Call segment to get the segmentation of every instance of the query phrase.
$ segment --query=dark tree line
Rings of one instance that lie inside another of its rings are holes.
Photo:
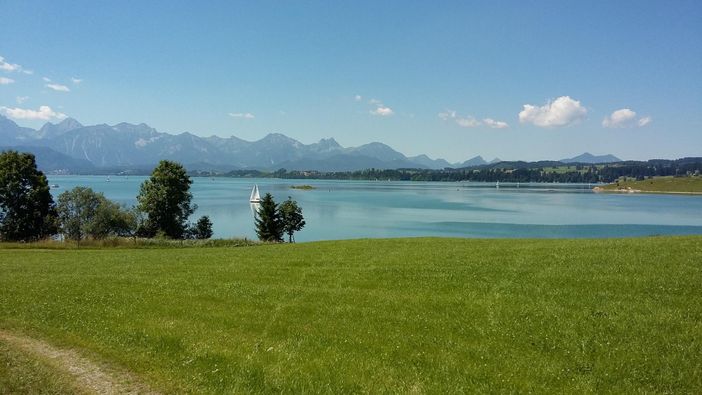
[[[621,177],[641,178],[656,176],[678,176],[702,173],[702,158],[683,158],[675,160],[626,161],[601,165],[587,164],[567,164],[552,161],[536,162],[502,162],[497,164],[458,169],[448,168],[439,170],[423,169],[369,169],[346,172],[331,172],[288,170],[282,169],[272,172],[267,172],[256,170],[239,170],[226,173],[225,176],[238,177],[270,177],[288,179],[316,179],[361,180],[422,181],[445,181],[450,182],[465,181],[488,182],[540,182],[563,183],[611,183]]]
[[[54,201],[45,175],[37,169],[34,155],[12,151],[0,152],[0,241],[34,241],[61,234],[67,239],[79,241],[87,238],[102,239],[110,236],[153,237],[159,235],[173,239],[194,238],[206,239],[212,236],[212,224],[208,216],[203,216],[194,225],[187,222],[189,216],[197,209],[191,205],[192,195],[189,191],[191,181],[184,168],[176,162],[161,161],[148,180],[143,183],[138,198],[138,206],[131,208],[123,207],[89,188],[77,187],[58,196],[58,206]]]
[[[206,239],[213,236],[212,223],[208,216],[201,216],[194,225],[187,221],[198,207],[192,204],[191,179],[182,165],[169,161],[161,161],[152,172],[151,177],[142,183],[137,200],[138,204],[131,208],[123,207],[90,188],[80,186],[64,192],[58,196],[58,205],[54,202],[47,179],[37,168],[34,155],[12,151],[0,152],[0,241],[34,241],[60,234],[66,239],[80,241],[86,239],[102,239],[113,236],[124,237],[163,237],[173,239]],[[262,241],[282,242],[286,235],[289,242],[294,242],[294,234],[305,226],[302,210],[296,202],[290,198],[277,205],[270,194],[266,194],[257,213],[256,232]]]

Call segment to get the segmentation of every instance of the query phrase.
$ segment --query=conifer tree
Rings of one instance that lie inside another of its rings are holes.
[[[283,241],[283,226],[277,206],[270,193],[266,193],[262,200],[258,209],[255,221],[256,231],[257,235],[261,241],[278,242]]]

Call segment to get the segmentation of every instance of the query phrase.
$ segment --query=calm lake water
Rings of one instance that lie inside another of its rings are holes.
[[[593,194],[588,185],[570,184],[503,184],[497,189],[494,184],[465,183],[396,182],[206,178],[194,178],[191,191],[199,208],[191,218],[193,222],[202,215],[209,215],[213,222],[215,237],[255,237],[252,208],[248,200],[253,185],[258,184],[262,195],[269,191],[279,203],[290,195],[302,206],[307,226],[295,236],[298,241],[337,239],[423,236],[507,238],[512,237],[552,238],[557,237],[609,237],[684,234],[702,234],[702,196],[627,194]],[[140,185],[147,177],[107,176],[49,176],[49,182],[60,186],[52,191],[55,196],[76,186],[86,186],[103,193],[109,198],[127,205],[135,204]],[[316,186],[316,190],[293,190],[289,186],[302,183]]]

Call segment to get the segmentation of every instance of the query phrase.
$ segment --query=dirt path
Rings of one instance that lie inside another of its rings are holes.
[[[43,341],[15,333],[0,330],[0,340],[19,350],[46,361],[58,370],[65,372],[75,380],[75,385],[88,393],[101,394],[158,394],[139,381],[135,376],[127,372],[116,370],[94,362],[80,355],[75,350],[57,348]]]

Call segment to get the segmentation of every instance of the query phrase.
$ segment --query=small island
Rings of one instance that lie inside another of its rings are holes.
[[[595,192],[641,193],[684,194],[702,194],[702,176],[698,175],[691,175],[687,176],[672,176],[654,177],[638,180],[631,178],[622,178],[614,183],[593,188]]]
[[[306,185],[291,185],[290,187],[291,189],[306,190],[311,190],[318,189],[315,187],[310,185],[304,184]]]

